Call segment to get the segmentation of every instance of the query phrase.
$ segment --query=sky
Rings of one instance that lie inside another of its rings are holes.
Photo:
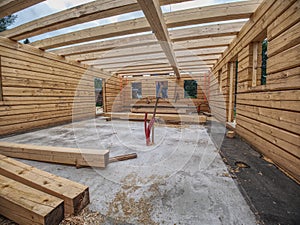
[[[16,13],[17,17],[16,22],[11,26],[7,28],[10,29],[31,21],[69,8],[90,2],[95,0],[48,0],[23,10]],[[106,24],[128,20],[136,18],[143,17],[144,15],[142,11],[135,11],[137,12],[128,13],[107,18],[80,24],[66,28],[29,38],[31,42],[47,38],[70,32],[75,31]],[[210,5],[226,3],[236,1],[242,1],[240,0],[196,0],[192,1],[170,5],[162,6],[162,12],[171,12],[190,8],[199,7]]]

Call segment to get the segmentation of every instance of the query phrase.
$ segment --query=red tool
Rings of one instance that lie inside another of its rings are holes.
[[[155,120],[156,111],[158,102],[159,101],[159,97],[157,97],[156,100],[153,116],[149,123],[147,125],[147,118],[148,114],[146,111],[145,115],[144,124],[146,140],[146,145],[148,146],[152,144],[153,144],[150,140],[150,138],[151,130],[154,124]],[[151,139],[154,140],[154,138]]]

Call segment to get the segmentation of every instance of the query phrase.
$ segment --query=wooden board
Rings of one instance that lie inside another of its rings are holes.
[[[54,196],[58,198],[63,199],[64,203],[64,212],[65,216],[79,213],[83,208],[89,204],[89,190],[87,186],[69,180],[49,173],[38,169],[2,155],[0,155],[0,175],[4,176],[26,185],[33,188]]]
[[[105,168],[108,163],[109,154],[109,150],[84,149],[70,148],[59,147],[45,146],[39,146],[28,144],[20,144],[4,142],[0,142],[0,154],[12,157],[32,160],[71,165],[82,166],[87,166]]]
[[[12,220],[21,225],[57,225],[63,220],[64,216],[63,200],[35,189],[13,180],[0,175],[0,214]]]
[[[202,123],[206,123],[206,116],[198,115],[180,115],[162,114],[156,114],[156,118],[160,119],[166,123],[182,123],[180,122],[187,123],[195,123],[197,124]],[[133,113],[105,113],[104,115],[105,117],[109,117],[113,119],[129,120],[144,121],[145,114]],[[151,116],[149,116],[148,119],[151,119]]]

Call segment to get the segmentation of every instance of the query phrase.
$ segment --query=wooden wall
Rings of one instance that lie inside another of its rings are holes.
[[[77,62],[67,61],[62,57],[39,50],[28,45],[24,45],[4,38],[0,38],[0,48],[1,76],[2,92],[0,102],[0,135],[4,135],[16,133],[47,126],[54,125],[80,119],[93,117],[95,114],[94,77],[107,78],[100,70],[90,69]]]
[[[113,75],[106,79],[104,87],[105,87],[104,102],[105,108],[104,106],[104,111],[107,112],[117,112],[122,111],[122,96],[121,92],[122,88],[122,80],[117,74],[113,74]]]
[[[123,104],[123,109],[128,110],[130,105],[135,103],[139,99],[132,99],[132,93],[131,84],[134,82],[141,82],[142,86],[142,98],[148,97],[152,98],[150,97],[156,98],[156,81],[168,81],[168,101],[175,104],[175,97],[177,94],[178,98],[176,101],[176,104],[191,106],[198,106],[201,102],[202,106],[201,110],[208,111],[208,107],[203,105],[203,103],[207,103],[206,97],[204,89],[204,76],[195,76],[194,78],[187,76],[182,75],[180,79],[177,79],[173,76],[161,76],[143,77],[123,78],[122,100]],[[198,85],[197,86],[197,98],[195,99],[188,98],[184,98],[184,80],[196,80]]]
[[[260,151],[265,157],[270,159],[280,168],[300,183],[300,65],[300,1],[293,0],[281,1],[280,0],[274,1],[265,0],[260,6],[249,21],[242,29],[238,36],[230,45],[214,68],[211,77],[212,81],[211,90],[216,91],[218,75],[218,71],[225,68],[236,59],[238,60],[238,71],[236,131],[241,136]],[[261,73],[261,42],[264,38],[268,38],[268,43],[267,78],[266,85],[261,85],[260,81]],[[230,87],[228,91],[228,86],[223,84],[222,87],[225,93],[225,97],[229,102]],[[223,80],[230,81],[230,73],[225,73]],[[233,101],[227,103],[227,116],[229,106]],[[254,44],[259,43],[257,52]],[[220,97],[220,93],[215,95]],[[227,121],[231,120],[227,117]]]

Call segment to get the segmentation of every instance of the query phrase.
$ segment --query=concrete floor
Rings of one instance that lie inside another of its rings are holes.
[[[83,121],[41,130],[4,138],[1,141],[42,145],[101,149],[107,149],[111,151],[110,156],[136,152],[139,155],[137,159],[109,164],[106,169],[84,168],[79,169],[69,166],[22,160],[23,161],[38,168],[89,186],[91,199],[90,210],[99,212],[105,216],[103,224],[172,224],[205,225],[232,224],[236,225],[245,224],[249,225],[256,224],[256,219],[240,192],[234,180],[228,176],[227,168],[223,162],[205,127],[198,125],[171,126],[159,125],[155,127],[155,146],[145,146],[144,128],[142,122],[135,122],[115,120],[108,122],[99,117],[93,120]],[[211,132],[224,132],[223,128],[212,127]]]

